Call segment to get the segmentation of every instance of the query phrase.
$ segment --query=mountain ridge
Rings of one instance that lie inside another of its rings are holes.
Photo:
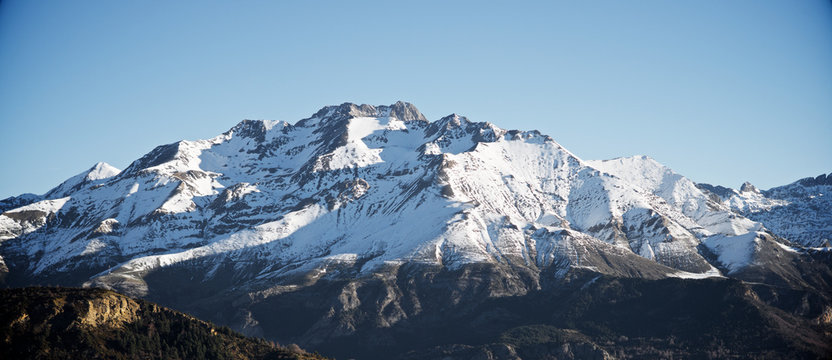
[[[603,188],[610,181],[593,174],[599,169],[625,182],[635,193],[615,194],[625,207],[644,207],[648,213],[628,215],[640,219],[655,213],[663,219],[662,231],[671,237],[692,239],[713,234],[737,235],[764,228],[738,215],[743,213],[736,196],[715,201],[707,185],[699,186],[646,156],[586,162],[576,157],[549,137],[536,132],[507,131],[488,123],[474,123],[455,114],[430,123],[411,103],[398,102],[389,106],[358,105],[349,103],[325,107],[293,125],[283,122],[244,120],[225,133],[209,140],[183,141],[157,147],[121,171],[102,163],[68,180],[32,203],[44,203],[38,209],[27,210],[25,206],[5,210],[4,217],[8,220],[20,213],[46,217],[50,209],[63,206],[60,199],[83,186],[100,187],[134,177],[155,177],[153,187],[168,185],[170,193],[149,200],[158,202],[150,212],[127,220],[127,225],[151,222],[154,217],[193,211],[199,206],[193,200],[199,197],[209,197],[222,192],[228,200],[259,192],[254,184],[269,174],[289,175],[294,182],[322,181],[321,172],[365,168],[379,163],[388,165],[387,172],[401,171],[415,161],[424,161],[415,168],[433,172],[432,179],[409,184],[414,192],[437,183],[444,194],[452,194],[455,187],[493,186],[443,179],[458,160],[452,159],[463,154],[489,155],[488,144],[500,142],[507,144],[531,143],[545,152],[561,153],[562,161],[550,163],[556,168],[589,166],[581,175],[578,170],[571,177],[585,177]],[[615,209],[576,209],[573,215],[561,208],[560,214],[544,215],[609,243],[629,246],[638,255],[655,257],[661,243],[623,241],[619,227],[629,218]],[[233,180],[226,162],[233,157],[204,151],[227,146],[235,141],[246,142],[238,152],[246,151],[251,162],[262,161],[277,157],[276,168],[246,163],[248,174],[237,172]],[[336,203],[363,196],[371,185],[365,179],[340,181],[340,186],[348,187],[352,194],[322,194],[331,210],[336,209]],[[389,136],[407,137],[408,131],[422,131],[424,139],[408,145],[385,146]],[[292,139],[285,134],[307,130],[308,147],[300,143],[281,154],[277,152]],[[15,224],[18,232],[26,233],[28,224],[24,221],[5,222],[6,238],[13,236]],[[109,217],[94,228],[106,230],[126,225],[124,221]],[[489,202],[489,198],[465,196],[462,201]],[[649,234],[642,232],[622,236],[643,238]],[[2,202],[17,205],[25,200],[6,199]],[[127,197],[138,191],[136,182],[127,192]],[[690,264],[690,269],[708,270],[707,266]],[[637,195],[641,190],[659,197],[653,198]],[[216,179],[230,180],[232,186],[227,188]],[[662,176],[664,183],[644,183]],[[565,199],[571,196],[561,190],[557,197]],[[305,152],[291,161],[291,152]],[[498,151],[518,151],[518,146],[511,148]],[[386,123],[367,119],[388,119]],[[612,216],[612,222],[605,224],[607,216]],[[662,201],[673,206],[667,209]],[[501,170],[490,168],[492,174]],[[283,197],[296,195],[284,193]]]

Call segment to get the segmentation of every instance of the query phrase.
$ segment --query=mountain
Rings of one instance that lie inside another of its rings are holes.
[[[645,156],[586,162],[538,131],[508,130],[453,114],[430,123],[412,104],[400,102],[389,106],[345,104],[326,107],[297,123],[245,120],[215,138],[159,146],[121,171],[100,165],[73,178],[43,196],[28,195],[5,200],[0,222],[0,252],[7,268],[6,285],[55,284],[104,287],[149,299],[252,334],[327,350],[338,357],[373,354],[379,347],[397,351],[435,345],[448,339],[414,343],[407,331],[418,333],[440,327],[450,308],[456,317],[501,298],[525,299],[601,278],[634,278],[643,280],[716,278],[707,284],[721,284],[726,278],[764,284],[784,294],[766,298],[809,323],[830,313],[830,248],[812,247],[822,240],[811,237],[829,230],[828,212],[818,211],[825,185],[811,185],[808,191],[771,189],[753,204],[780,204],[767,207],[737,206],[744,192],[695,183]],[[806,221],[799,227],[774,213],[782,208]],[[808,304],[801,310],[790,306],[795,302]]]
[[[109,291],[97,289],[45,288],[0,289],[0,354],[3,358],[30,359],[105,358],[112,359],[189,359],[197,358],[230,359],[324,359],[299,350],[292,351],[261,339],[249,339],[224,327],[218,327],[183,314],[142,300],[134,299]]]

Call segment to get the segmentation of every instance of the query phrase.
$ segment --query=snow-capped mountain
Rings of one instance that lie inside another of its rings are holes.
[[[760,192],[699,185],[645,156],[586,162],[538,131],[504,130],[491,123],[476,123],[456,114],[430,122],[411,104],[401,102],[388,106],[346,104],[326,107],[295,124],[279,121],[244,120],[216,138],[161,145],[120,171],[102,162],[41,196],[27,195],[0,201],[0,253],[8,265],[7,282],[84,284],[108,287],[197,309],[213,309],[196,293],[170,297],[180,269],[188,269],[190,280],[234,300],[239,314],[218,316],[220,322],[239,322],[241,328],[265,332],[252,303],[314,285],[320,280],[351,280],[379,276],[398,281],[401,269],[415,266],[457,273],[482,265],[502,270],[503,285],[488,287],[488,296],[521,294],[577,272],[652,279],[671,277],[698,278],[723,276],[806,285],[796,263],[811,262],[811,253],[826,251],[799,247],[817,246],[830,236],[829,176]],[[407,296],[389,287],[388,302],[400,307],[386,312],[378,321],[394,323],[413,314],[397,301]],[[346,311],[359,291],[344,284],[336,301]],[[341,323],[332,326],[347,334],[353,325]],[[803,219],[797,226],[791,216]]]

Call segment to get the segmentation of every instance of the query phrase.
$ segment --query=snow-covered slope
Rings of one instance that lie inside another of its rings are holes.
[[[829,247],[832,235],[832,174],[822,174],[817,177],[801,179],[791,184],[761,191],[748,182],[744,183],[739,190],[699,183],[698,187],[709,194],[712,199],[729,207],[735,212],[755,221],[763,223],[770,231],[795,243],[808,247]]]
[[[10,278],[49,279],[68,274],[96,284],[129,288],[140,293],[151,291],[143,278],[152,271],[182,263],[204,268],[209,276],[217,276],[231,263],[241,286],[245,281],[283,282],[301,273],[324,273],[340,266],[357,266],[360,277],[409,262],[456,270],[470,264],[496,264],[559,277],[575,269],[630,276],[720,276],[720,270],[732,272],[754,263],[755,256],[738,256],[765,233],[767,225],[741,216],[731,202],[718,201],[691,181],[648,158],[640,157],[588,162],[581,160],[549,137],[534,131],[507,131],[489,123],[477,123],[455,114],[429,123],[413,105],[401,102],[388,106],[345,104],[327,107],[293,125],[286,122],[245,120],[214,139],[178,142],[157,147],[121,172],[103,163],[63,183],[45,195],[10,200],[0,218],[0,253],[9,263]]]
[[[91,168],[68,179],[59,185],[43,195],[27,194],[0,200],[0,212],[13,209],[36,202],[47,199],[54,199],[63,197],[80,190],[85,187],[90,187],[102,183],[107,179],[119,174],[120,170],[104,162],[99,162]]]
[[[669,204],[678,209],[704,227],[707,235],[713,234],[740,235],[760,229],[760,224],[741,217],[733,213],[729,207],[712,200],[698,188],[695,183],[646,156],[629,157],[609,160],[588,162],[592,166],[621,178],[634,186],[639,187],[663,199]]]

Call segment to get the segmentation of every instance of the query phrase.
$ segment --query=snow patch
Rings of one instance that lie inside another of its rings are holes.
[[[674,273],[668,274],[669,277],[673,277],[685,279],[694,279],[717,278],[724,278],[724,277],[717,268],[711,267],[712,268],[703,273],[694,273],[682,271],[678,271]]]
[[[759,236],[764,234],[755,232],[745,234],[736,236],[720,235],[713,236],[704,240],[703,244],[715,254],[718,256],[718,261],[732,273],[752,264],[753,259],[753,255],[759,244]]]
[[[98,252],[107,247],[106,243],[98,239],[93,239],[88,242],[84,249],[80,254],[80,256],[90,255]]]

